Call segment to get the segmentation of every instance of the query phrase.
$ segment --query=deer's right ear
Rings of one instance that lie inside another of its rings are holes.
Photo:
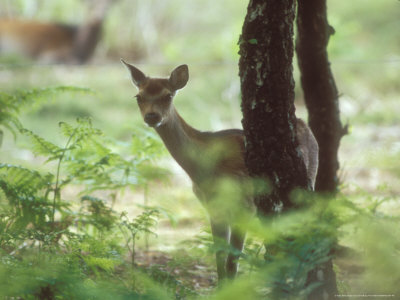
[[[135,86],[139,87],[139,86],[143,84],[143,83],[146,79],[146,77],[143,72],[139,70],[139,69],[128,63],[126,63],[121,57],[121,62],[127,67],[131,74],[132,80]]]

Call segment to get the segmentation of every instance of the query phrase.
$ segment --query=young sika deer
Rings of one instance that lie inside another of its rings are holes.
[[[236,129],[225,130],[216,132],[204,132],[196,130],[186,123],[176,110],[172,102],[177,91],[185,86],[189,78],[187,65],[181,65],[172,72],[169,78],[153,78],[147,77],[137,68],[121,60],[130,71],[133,83],[139,91],[136,97],[140,110],[145,122],[157,131],[171,155],[190,177],[193,183],[193,190],[209,213],[213,238],[218,250],[216,254],[218,280],[235,277],[237,270],[237,261],[243,248],[245,233],[243,226],[254,213],[255,209],[252,200],[250,189],[246,188],[249,177],[244,161],[244,136],[242,130]],[[306,166],[308,179],[314,185],[318,163],[318,147],[314,137],[307,125],[299,119],[297,125],[297,136]],[[221,198],[220,191],[227,179],[234,183],[228,186],[230,191],[228,200],[225,193]],[[231,247],[228,256],[221,246],[227,244]]]

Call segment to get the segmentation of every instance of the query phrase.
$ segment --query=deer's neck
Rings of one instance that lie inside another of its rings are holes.
[[[77,63],[84,63],[92,56],[101,37],[102,26],[108,9],[113,1],[107,0],[99,0],[91,7],[87,22],[78,27],[75,37],[74,42],[73,55]]]
[[[200,170],[195,158],[200,145],[204,143],[203,134],[186,123],[174,108],[171,109],[171,114],[168,120],[162,125],[155,129],[163,141],[166,147],[172,156],[177,162],[188,174],[194,182]]]

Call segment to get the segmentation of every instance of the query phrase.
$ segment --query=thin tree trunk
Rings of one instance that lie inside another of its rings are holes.
[[[334,33],[333,28],[327,23],[326,0],[298,0],[298,14],[297,23],[298,33],[296,47],[298,62],[301,73],[301,82],[304,93],[305,102],[309,113],[309,124],[317,140],[319,147],[319,169],[317,177],[315,190],[319,192],[325,192],[332,193],[336,192],[339,183],[337,172],[339,168],[338,155],[338,150],[341,138],[346,132],[341,123],[340,118],[338,99],[338,93],[334,79],[331,71],[326,48],[329,40],[330,35]]]
[[[337,191],[339,181],[337,174],[339,168],[338,155],[338,150],[341,138],[346,132],[341,123],[338,100],[338,93],[331,70],[326,47],[330,36],[334,31],[327,21],[327,15],[326,0],[298,0],[298,12],[297,23],[298,33],[296,47],[298,62],[301,73],[301,82],[309,115],[309,124],[319,144],[319,169],[316,182],[316,191],[333,194]],[[334,299],[338,293],[335,275],[331,259],[310,272],[308,276],[308,284],[322,281],[322,285],[317,288],[307,298],[311,300],[328,299]]]

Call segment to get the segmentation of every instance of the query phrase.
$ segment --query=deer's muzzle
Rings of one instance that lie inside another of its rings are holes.
[[[147,113],[144,117],[144,121],[151,127],[156,127],[160,123],[162,118],[160,117],[162,116],[157,113]]]

